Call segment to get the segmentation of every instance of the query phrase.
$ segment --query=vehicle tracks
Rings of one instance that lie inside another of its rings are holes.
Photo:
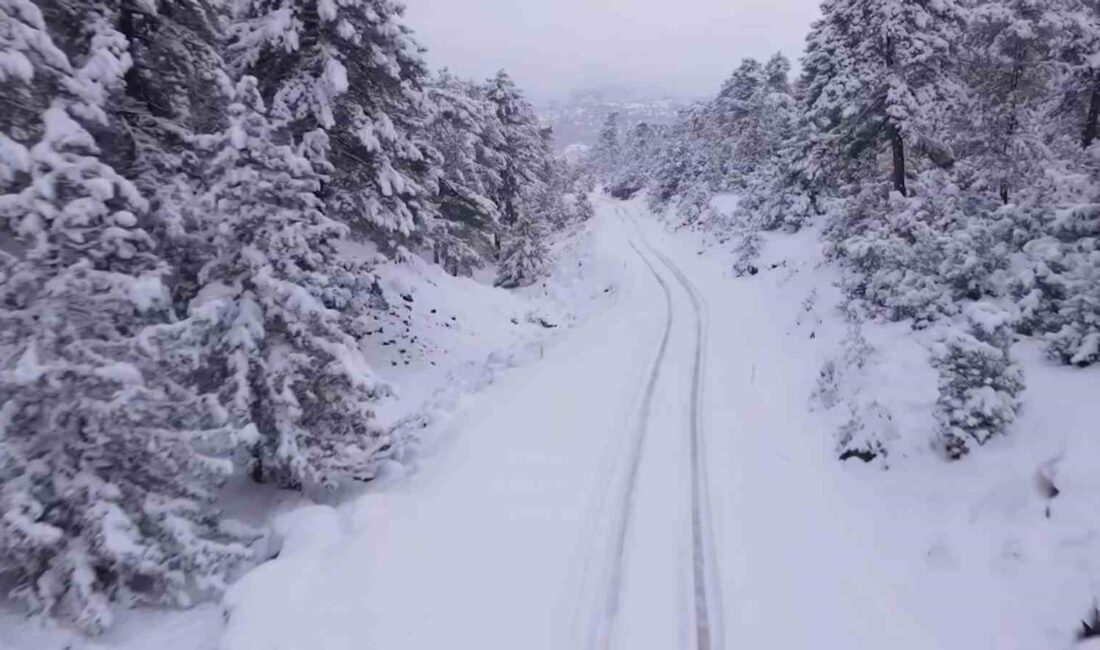
[[[638,506],[635,495],[656,389],[664,368],[675,316],[672,286],[651,258],[670,273],[689,298],[694,318],[694,337],[691,376],[690,405],[688,421],[690,470],[692,607],[694,616],[694,650],[722,650],[721,595],[711,527],[705,444],[702,421],[706,350],[707,318],[705,301],[694,285],[668,257],[652,246],[634,220],[620,209],[619,216],[636,233],[628,242],[661,288],[666,308],[664,329],[655,359],[649,373],[639,407],[626,463],[626,478],[611,510],[614,521],[609,523],[611,540],[606,550],[606,575],[597,598],[598,611],[591,613],[583,645],[586,650],[608,650],[612,647],[626,564],[626,551],[635,510]]]
[[[689,297],[693,307],[696,334],[693,359],[690,423],[690,451],[692,475],[691,485],[693,590],[696,630],[696,650],[721,650],[724,645],[721,622],[722,605],[721,592],[710,513],[709,483],[702,422],[707,332],[707,314],[705,302],[697,288],[669,258],[650,244],[636,223],[632,224],[646,248],[672,273]]]

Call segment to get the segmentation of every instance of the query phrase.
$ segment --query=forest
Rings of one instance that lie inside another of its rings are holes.
[[[459,275],[494,261],[500,287],[533,283],[544,263],[546,233],[584,215],[586,200],[566,202],[575,179],[550,150],[550,133],[506,73],[480,83],[430,71],[394,0],[206,3],[147,0],[94,2],[3,0],[0,10],[0,361],[0,573],[10,595],[34,612],[61,617],[94,634],[110,626],[112,602],[186,605],[196,593],[218,593],[230,571],[249,558],[254,532],[229,525],[212,506],[218,485],[239,472],[282,488],[370,477],[377,462],[403,443],[372,423],[373,405],[390,391],[357,347],[372,309],[373,267],[383,260],[418,254]]]
[[[396,393],[365,343],[386,305],[378,268],[417,262],[512,293],[541,286],[567,255],[555,253],[596,221],[629,223],[621,207],[642,201],[671,228],[707,232],[733,248],[723,265],[738,280],[765,274],[764,250],[772,235],[820,231],[827,264],[840,273],[840,313],[850,330],[837,361],[824,365],[813,400],[833,408],[838,376],[863,368],[871,353],[860,324],[897,323],[913,334],[936,331],[930,362],[937,378],[931,446],[941,464],[964,468],[1009,432],[1022,413],[1029,377],[1013,351],[1020,341],[1040,341],[1049,360],[1082,372],[1100,362],[1100,4],[1094,0],[824,0],[797,62],[782,54],[741,60],[713,97],[692,103],[667,124],[625,123],[610,113],[595,145],[579,163],[556,156],[552,131],[506,71],[482,80],[430,68],[397,0],[0,0],[0,588],[7,607],[94,635],[108,632],[122,608],[182,609],[218,599],[245,572],[265,561],[256,542],[268,533],[223,514],[227,484],[247,482],[251,490],[305,492],[371,483],[382,465],[418,442],[403,429],[378,422],[376,410]],[[896,450],[868,405],[854,403],[837,432],[833,461],[887,467]],[[617,297],[621,283],[599,277],[593,295]],[[695,383],[702,381],[703,333],[696,336]],[[531,311],[525,320],[549,331],[559,324]],[[669,337],[673,299],[664,277],[650,266],[668,301]],[[1084,623],[1085,637],[1100,635],[1100,614]],[[1043,473],[1044,500],[1060,492]],[[737,197],[730,211],[715,207],[722,196]]]

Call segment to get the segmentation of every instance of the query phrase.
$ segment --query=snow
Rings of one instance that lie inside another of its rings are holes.
[[[37,350],[36,346],[30,345],[27,349],[20,357],[16,365],[13,380],[21,384],[29,384],[35,382],[45,374],[45,370],[38,358]]]
[[[5,134],[0,133],[0,176],[0,180],[9,181],[13,178],[15,173],[28,171],[30,167],[30,157],[26,147],[10,138]]]
[[[0,53],[0,79],[7,81],[12,79],[28,83],[33,79],[34,72],[33,67],[30,61],[25,55],[18,51],[5,51]]]
[[[321,0],[318,4],[318,16],[323,20],[328,21],[332,21],[336,19],[338,13],[337,4],[334,0]]]
[[[325,75],[331,93],[330,97],[334,97],[347,92],[349,86],[347,69],[341,62],[334,58],[328,58],[326,62]]]
[[[122,612],[117,627],[93,643],[0,616],[0,648],[137,648],[245,650],[387,648],[686,648],[693,637],[687,427],[693,330],[689,297],[644,243],[665,255],[697,289],[709,321],[701,416],[714,542],[709,560],[723,624],[716,648],[1069,648],[1100,587],[1100,501],[1098,368],[1078,369],[1052,363],[1036,341],[1021,341],[1014,351],[1027,373],[1024,407],[1009,432],[949,464],[933,448],[938,376],[932,364],[940,331],[913,332],[906,323],[850,323],[839,309],[838,275],[823,259],[820,231],[764,235],[758,274],[740,279],[732,274],[733,244],[685,228],[671,235],[639,202],[596,200],[597,216],[576,236],[556,244],[554,274],[542,284],[507,293],[470,278],[454,278],[414,256],[377,267],[384,308],[362,350],[399,394],[377,414],[386,427],[416,426],[421,444],[360,491],[314,499],[280,497],[267,542],[269,560],[237,580],[222,602],[179,612]],[[855,414],[892,437],[889,457],[871,462],[837,460],[837,431]],[[992,331],[1005,315],[977,304],[966,317]],[[641,409],[647,376],[657,366],[653,403]],[[640,430],[645,432],[633,478],[629,460]],[[624,521],[625,541],[618,557],[614,535]],[[667,354],[656,365],[667,321]],[[722,197],[716,210],[735,206],[736,197]],[[258,512],[270,507],[241,503],[236,508]],[[658,277],[671,287],[667,308]],[[348,246],[346,255],[374,255]]]
[[[135,279],[129,286],[129,298],[138,310],[145,311],[162,304],[166,301],[168,293],[167,289],[159,276],[150,274],[145,274]]]
[[[95,374],[105,379],[126,385],[139,386],[143,384],[143,379],[140,370],[132,364],[124,362],[116,362],[101,366],[95,369]]]

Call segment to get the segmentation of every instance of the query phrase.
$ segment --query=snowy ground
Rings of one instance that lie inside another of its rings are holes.
[[[734,348],[738,337],[753,341],[740,363],[727,368],[728,379],[715,381],[735,394],[758,387],[758,403],[733,397],[726,403],[731,435],[741,425],[757,434],[731,442],[734,505],[729,509],[734,550],[746,573],[730,580],[748,605],[727,605],[742,612],[742,634],[730,633],[730,642],[746,638],[777,648],[834,647],[975,648],[1069,648],[1100,593],[1100,438],[1100,369],[1073,369],[1046,360],[1037,341],[1022,341],[1014,351],[1025,371],[1028,386],[1020,416],[1005,438],[995,439],[960,463],[946,463],[931,449],[937,377],[929,362],[935,332],[916,334],[904,323],[865,323],[858,332],[867,350],[864,366],[841,372],[838,407],[821,407],[819,372],[829,361],[843,369],[853,333],[836,308],[840,301],[834,270],[822,264],[820,234],[812,229],[795,235],[767,234],[757,276],[725,281],[728,306],[754,316],[729,325],[730,339],[715,342]],[[893,439],[887,463],[836,462],[835,432],[854,410],[872,419]],[[686,260],[688,253],[703,253],[683,266],[702,276],[728,275],[729,246],[702,232],[682,232],[673,239]],[[1060,492],[1051,500],[1043,483],[1049,479]],[[758,508],[770,513],[754,523],[750,515]],[[728,210],[735,202],[726,196],[715,205]],[[738,388],[745,373],[756,376]]]
[[[946,464],[929,447],[936,388],[925,341],[898,325],[868,325],[861,332],[871,352],[863,368],[843,375],[841,404],[881,412],[897,438],[888,465],[836,460],[834,432],[843,414],[818,404],[819,370],[839,355],[850,332],[834,307],[839,300],[814,231],[768,238],[758,276],[732,279],[726,249],[693,232],[670,234],[638,203],[600,202],[586,233],[564,244],[554,278],[515,297],[414,264],[387,270],[385,288],[393,309],[371,354],[395,363],[383,368],[406,397],[381,416],[394,423],[426,402],[432,415],[421,454],[390,478],[352,499],[326,505],[284,504],[275,523],[278,556],[242,577],[223,601],[180,614],[129,613],[102,646],[183,650],[505,649],[940,648],[1067,648],[1099,589],[1100,509],[1098,372],[1054,367],[1032,343],[1020,344],[1030,386],[1023,415],[1010,436],[978,450],[962,463]],[[0,647],[27,650],[92,647],[6,620],[0,630]],[[1062,491],[1049,501],[1036,486],[1041,472]]]

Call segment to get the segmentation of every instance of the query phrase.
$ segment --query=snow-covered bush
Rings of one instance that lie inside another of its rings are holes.
[[[736,234],[732,251],[733,255],[733,262],[732,266],[734,274],[739,277],[756,274],[759,270],[756,264],[761,251],[762,239],[760,231],[756,228],[746,227]]]
[[[904,197],[892,192],[884,202],[875,191],[866,191],[839,206],[842,218],[833,223],[832,236],[837,240],[832,251],[854,272],[848,276],[848,288],[851,293],[879,307],[889,320],[914,319],[921,324],[958,313],[960,302],[1002,293],[1010,249],[995,220],[982,210],[991,207],[960,190],[938,172],[923,176],[914,196]]]
[[[1022,245],[1021,268],[1014,278],[1013,285],[1027,330],[1041,334],[1048,340],[1052,356],[1066,363],[1083,366],[1100,360],[1100,204],[1084,203],[1057,209],[1019,210],[1014,213],[1017,223],[1022,222],[1019,235],[1030,238]]]
[[[842,351],[838,357],[828,360],[822,367],[815,390],[811,397],[814,406],[824,411],[840,409],[842,413],[841,422],[836,431],[836,452],[840,461],[856,458],[868,463],[877,460],[884,464],[889,454],[889,444],[896,435],[893,429],[890,413],[871,395],[866,394],[864,371],[875,351],[863,336],[860,322],[853,318],[849,323],[848,333],[841,345]]]
[[[915,328],[942,327],[945,332],[934,353],[934,364],[940,372],[940,410],[943,447],[950,458],[960,458],[969,451],[968,442],[982,444],[1005,429],[1014,418],[1022,379],[1008,352],[1018,320],[990,301],[1008,302],[1013,230],[1010,220],[991,202],[957,187],[939,170],[922,174],[912,186],[915,195],[906,197],[869,187],[853,198],[832,205],[837,215],[832,226],[833,252],[846,267],[844,284],[850,298],[868,307],[872,314],[894,321],[911,320]]]
[[[576,220],[582,222],[587,221],[595,216],[595,209],[588,193],[577,193],[574,208],[575,216]]]
[[[1014,419],[1023,382],[1022,373],[1010,357],[1009,348],[1013,339],[1012,331],[1013,317],[1006,311],[988,302],[978,302],[967,305],[964,316],[945,326],[935,349],[935,362],[941,374],[938,406],[943,450],[950,459],[958,459],[968,453],[972,442],[981,445],[1003,432]]]

